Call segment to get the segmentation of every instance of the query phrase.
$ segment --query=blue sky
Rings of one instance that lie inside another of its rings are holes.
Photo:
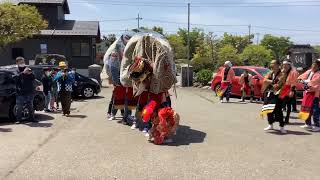
[[[260,40],[264,34],[269,33],[279,35],[290,36],[295,43],[312,44],[320,44],[320,23],[319,19],[320,7],[320,1],[310,0],[315,2],[300,2],[295,4],[303,5],[307,4],[312,5],[319,5],[319,6],[306,6],[264,7],[255,7],[235,8],[230,7],[226,8],[216,7],[191,7],[191,23],[196,24],[212,24],[235,25],[252,25],[252,34],[260,33]],[[98,0],[69,0],[69,5],[72,13],[66,17],[69,19],[84,20],[96,20],[100,21],[107,20],[130,19],[126,21],[105,21],[100,23],[102,34],[109,34],[111,33],[120,34],[123,30],[137,27],[137,21],[131,18],[136,18],[139,12],[143,19],[140,24],[147,27],[160,26],[170,33],[174,32],[179,28],[185,28],[187,24],[180,24],[153,22],[149,19],[184,23],[187,22],[187,7],[149,7],[122,6],[107,4],[108,1]],[[207,3],[217,2],[222,3],[269,3],[266,5],[271,5],[269,2],[287,2],[284,4],[295,2],[299,0],[227,0],[212,1],[208,0],[191,0],[191,4],[200,5]],[[248,26],[236,26],[238,27],[229,26],[217,27],[197,26],[207,31],[215,32],[215,34],[220,35],[225,31],[234,34],[248,34]],[[115,0],[114,3],[123,2],[163,2],[182,3],[178,6],[184,5],[188,1],[180,0]],[[278,29],[277,30],[253,27],[256,26],[261,26]],[[291,31],[283,29],[308,30],[306,31]]]

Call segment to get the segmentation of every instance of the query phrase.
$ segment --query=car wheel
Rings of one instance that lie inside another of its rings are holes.
[[[88,86],[88,87],[83,88],[82,93],[83,96],[87,98],[90,98],[94,96],[94,89],[92,87]]]
[[[16,122],[16,117],[14,112],[15,104],[16,103],[14,103],[10,105],[9,113],[9,117],[10,121],[15,122]]]
[[[30,118],[29,109],[25,106],[23,106],[22,115],[22,120],[26,120]],[[14,119],[16,120],[18,118],[16,118],[17,116],[18,108],[16,104],[13,106],[13,110],[12,110]]]

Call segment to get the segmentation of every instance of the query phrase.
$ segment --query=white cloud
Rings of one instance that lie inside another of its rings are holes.
[[[101,11],[100,10],[96,5],[92,4],[87,1],[86,1],[82,3],[81,4],[81,5],[91,10],[97,11]]]
[[[234,34],[242,34],[247,32],[248,30],[247,24],[251,24],[242,19],[232,16],[223,15],[222,13],[218,13],[210,11],[205,11],[197,12],[195,11],[191,13],[191,24],[195,24],[214,25],[245,25],[243,26],[206,26],[196,25],[196,27],[204,29],[206,31],[210,31],[218,33],[227,32]],[[171,13],[163,16],[163,20],[178,22],[186,23],[187,21],[187,13]]]

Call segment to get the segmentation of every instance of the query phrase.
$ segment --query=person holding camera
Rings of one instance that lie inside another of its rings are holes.
[[[34,115],[34,111],[33,102],[35,94],[36,86],[36,80],[35,76],[30,68],[26,67],[25,61],[23,57],[20,57],[16,58],[16,63],[18,67],[18,75],[15,77],[17,90],[16,99],[17,112],[16,119],[20,123],[23,119],[22,114],[24,107],[25,106],[29,111],[29,119],[27,119],[31,122],[39,122],[35,119]]]
[[[61,101],[62,109],[64,117],[65,116],[69,116],[70,114],[70,110],[72,99],[72,91],[73,91],[72,87],[74,83],[75,79],[73,73],[69,71],[68,72],[68,67],[66,63],[62,61],[62,62],[59,63],[59,68],[61,69],[54,78],[54,81],[57,82],[58,86],[58,94]]]

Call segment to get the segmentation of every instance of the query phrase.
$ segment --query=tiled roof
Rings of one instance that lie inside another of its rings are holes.
[[[8,0],[11,2],[16,4],[23,3],[39,3],[54,4],[62,4],[66,1],[64,0]]]
[[[41,35],[56,35],[54,36],[63,35],[73,35],[92,36],[98,36],[100,35],[99,22],[97,21],[81,21],[67,20],[63,21],[63,22],[56,26],[54,30],[43,30],[41,31]]]
[[[32,4],[59,4],[64,5],[65,12],[66,14],[70,14],[70,11],[69,6],[67,0],[0,0],[0,2],[10,2],[16,5],[21,4],[19,3]]]

